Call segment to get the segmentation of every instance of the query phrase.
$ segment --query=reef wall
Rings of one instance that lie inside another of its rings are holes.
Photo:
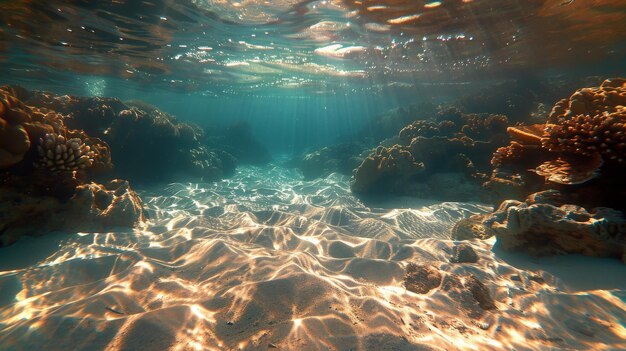
[[[23,235],[40,235],[54,231],[101,231],[119,227],[132,227],[144,220],[141,200],[125,180],[109,180],[99,184],[105,178],[110,177],[112,167],[110,147],[106,142],[79,129],[68,127],[68,117],[48,108],[29,106],[21,100],[25,93],[23,89],[4,86],[0,90],[0,246],[11,244]]]
[[[600,86],[579,89],[567,99],[558,100],[544,124],[520,125],[507,128],[512,140],[509,145],[496,150],[491,161],[494,168],[490,179],[483,185],[493,204],[501,204],[496,211],[490,214],[473,216],[458,223],[452,234],[454,239],[485,238],[495,235],[505,250],[522,250],[537,254],[556,253],[578,253],[595,256],[614,256],[626,261],[626,222],[624,214],[626,207],[626,187],[624,181],[626,177],[626,78],[606,79]]]

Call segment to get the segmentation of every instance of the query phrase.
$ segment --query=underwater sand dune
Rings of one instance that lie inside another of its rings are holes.
[[[401,209],[368,207],[349,194],[348,178],[336,174],[314,181],[301,181],[297,172],[271,167],[243,167],[233,178],[212,184],[172,184],[164,188],[145,189],[142,194],[151,219],[142,230],[102,234],[82,233],[63,240],[53,254],[34,265],[0,273],[0,344],[5,350],[269,350],[511,350],[617,350],[626,348],[626,296],[623,290],[575,291],[547,273],[519,270],[497,258],[492,250],[493,240],[466,242],[478,261],[459,254],[458,243],[446,239],[453,224],[461,218],[491,210],[488,206],[468,203],[445,203]],[[18,252],[14,247],[3,250],[2,255]],[[405,277],[408,263],[414,263],[413,270]]]

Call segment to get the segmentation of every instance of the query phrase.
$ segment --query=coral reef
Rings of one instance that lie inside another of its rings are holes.
[[[490,180],[483,184],[490,194],[492,203],[501,203],[494,213],[473,216],[456,224],[452,231],[452,239],[459,240],[478,238],[483,239],[495,235],[499,244],[506,250],[523,250],[537,255],[546,254],[577,253],[592,256],[624,257],[626,249],[626,219],[624,215],[626,190],[624,183],[626,172],[626,106],[626,78],[606,79],[599,87],[578,89],[570,98],[558,101],[544,124],[509,127],[508,131],[513,140],[509,146],[500,148],[493,155],[492,162],[494,169]]]
[[[475,200],[479,196],[481,184],[490,168],[490,156],[496,148],[508,142],[506,128],[508,121],[506,117],[501,115],[487,115],[465,114],[454,108],[441,109],[435,120],[417,120],[403,128],[389,147],[380,146],[374,151],[354,170],[351,186],[353,191],[360,194],[389,193],[447,200]]]
[[[26,103],[45,108],[53,109],[67,115],[64,122],[69,128],[80,129],[90,136],[100,138],[111,146],[111,151],[114,156],[114,174],[118,177],[132,180],[136,182],[169,181],[175,180],[184,174],[196,176],[205,181],[214,181],[233,173],[237,162],[232,160],[232,156],[221,149],[208,147],[205,142],[205,132],[198,126],[180,122],[174,117],[146,103],[139,101],[131,101],[124,103],[115,98],[83,97],[65,95],[61,96],[39,91],[30,92],[19,88],[19,94]],[[139,158],[151,162],[136,162]],[[257,146],[253,149],[263,149]]]
[[[117,227],[132,227],[144,219],[141,201],[124,180],[106,181],[106,186],[98,184],[93,180],[101,180],[111,172],[111,152],[107,143],[84,132],[67,126],[68,117],[52,110],[28,106],[20,98],[28,95],[25,89],[6,87],[0,88],[0,182],[0,246],[9,245],[24,235],[39,235],[58,230],[102,231]]]
[[[623,182],[626,169],[626,109],[626,80],[621,78],[605,80],[599,87],[579,89],[568,99],[563,99],[556,103],[545,123],[526,126],[518,126],[507,128],[513,140],[509,146],[498,149],[493,155],[492,162],[494,168],[491,179],[483,185],[490,193],[492,203],[497,204],[506,199],[522,200],[530,194],[541,190],[554,189],[562,190],[570,203],[575,203],[588,208],[606,206],[622,210],[626,208],[622,200],[626,192]]]
[[[492,213],[481,215],[475,215],[458,223],[453,231],[453,240],[467,239],[460,227],[474,227],[469,232],[481,233],[488,232],[496,236],[499,244],[503,249],[511,251],[526,251],[536,255],[575,253],[591,256],[608,257],[618,257],[626,262],[626,218],[622,212],[608,208],[600,207],[588,211],[581,207],[563,203],[561,194],[554,189],[530,195],[524,202],[510,200],[503,202],[497,210]],[[476,226],[485,228],[476,230]]]

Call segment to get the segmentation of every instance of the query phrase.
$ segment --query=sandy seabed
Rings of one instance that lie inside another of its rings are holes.
[[[507,350],[626,350],[626,270],[620,261],[574,257],[538,259],[498,252],[493,240],[469,243],[480,257],[478,263],[449,263],[454,242],[448,239],[451,226],[462,217],[490,210],[486,205],[467,203],[443,203],[398,199],[376,206],[363,204],[349,193],[347,177],[335,175],[316,181],[301,181],[297,172],[274,166],[242,168],[235,177],[213,184],[172,184],[141,191],[152,219],[141,229],[108,233],[60,233],[22,241],[0,251],[0,350]],[[435,288],[421,295],[406,290],[402,282],[408,262],[432,265],[445,275],[461,281],[473,275],[487,287],[496,307],[487,310],[457,291]]]

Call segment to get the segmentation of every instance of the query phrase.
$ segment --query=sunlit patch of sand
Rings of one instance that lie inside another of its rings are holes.
[[[176,184],[143,192],[152,219],[146,228],[130,233],[85,234],[73,236],[48,258],[32,266],[0,272],[0,302],[0,346],[9,350],[127,349],[132,350],[265,350],[269,347],[293,350],[498,350],[503,349],[536,350],[556,349],[613,350],[626,348],[626,307],[623,290],[573,291],[550,274],[520,270],[498,258],[492,249],[494,240],[471,243],[480,260],[473,264],[449,263],[454,242],[446,239],[450,226],[460,218],[489,209],[479,204],[443,203],[411,207],[369,208],[348,193],[347,178],[334,175],[322,180],[304,182],[287,169],[245,169],[233,178],[214,184]],[[461,291],[439,287],[421,295],[406,290],[402,283],[408,262],[432,265],[447,279],[462,281],[473,275],[488,288],[496,308],[485,310]],[[9,248],[0,254],[11,254]]]

